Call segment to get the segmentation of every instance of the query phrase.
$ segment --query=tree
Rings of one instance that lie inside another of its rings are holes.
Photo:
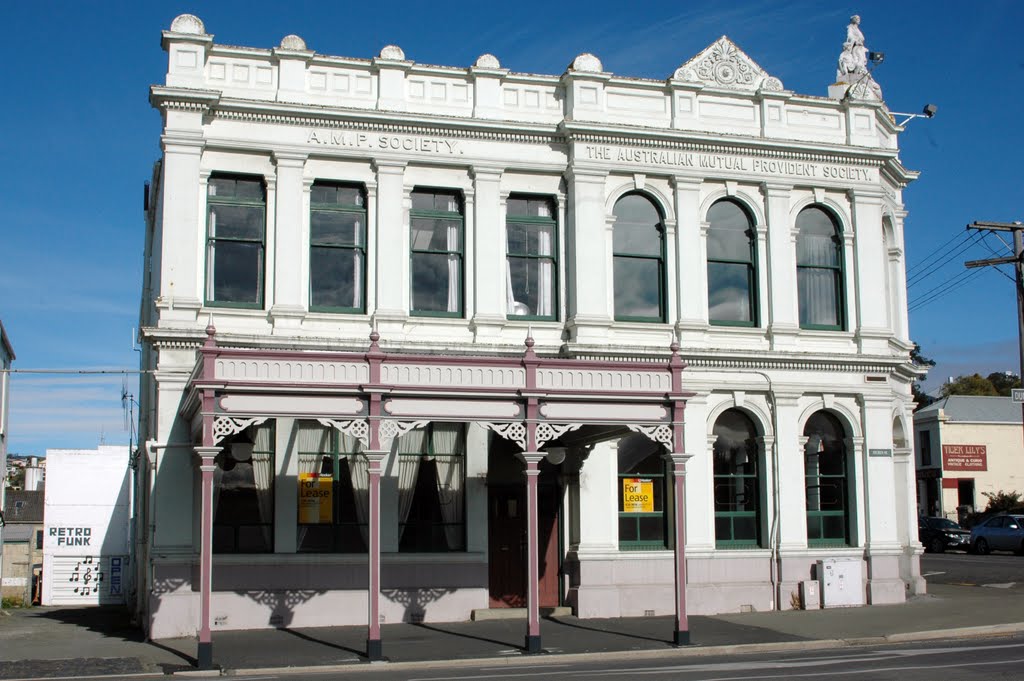
[[[960,376],[942,386],[942,394],[944,398],[953,395],[988,396],[998,396],[999,392],[988,378],[983,377],[976,373],[971,375],[966,375]]]
[[[985,512],[992,513],[1011,511],[1021,505],[1021,493],[1015,492],[1007,492],[1000,490],[993,493],[985,492],[981,493],[989,500]]]
[[[934,399],[922,390],[919,384],[918,379],[914,379],[911,386],[912,390],[912,394],[915,404],[914,412],[915,411],[932,403]],[[922,368],[935,366],[935,361],[922,355],[920,345],[915,342],[910,354],[910,358],[913,364]]]
[[[987,375],[987,380],[990,381],[1000,396],[1010,396],[1012,389],[1021,387],[1021,378],[1012,372],[995,372]]]

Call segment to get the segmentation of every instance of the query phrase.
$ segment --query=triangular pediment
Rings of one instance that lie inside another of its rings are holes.
[[[674,80],[701,84],[714,87],[748,91],[756,91],[760,90],[779,91],[784,90],[781,81],[767,74],[762,68],[727,37],[723,36],[677,69],[673,76]]]

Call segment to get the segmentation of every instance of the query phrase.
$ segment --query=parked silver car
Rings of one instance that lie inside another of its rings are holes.
[[[992,516],[973,528],[971,532],[970,541],[971,550],[975,553],[984,555],[993,550],[1013,551],[1024,554],[1024,515],[1010,514]]]

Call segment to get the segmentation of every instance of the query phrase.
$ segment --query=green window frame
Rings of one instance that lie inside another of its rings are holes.
[[[707,215],[709,226],[707,239],[708,312],[711,325],[755,327],[759,324],[758,303],[757,241],[753,222],[748,211],[740,203],[730,200],[721,200],[713,204]]]
[[[367,205],[365,189],[361,184],[323,181],[318,180],[311,186],[310,201],[310,309],[316,311],[351,313],[365,312],[367,221]]]
[[[846,448],[844,427],[836,417],[826,411],[818,411],[811,415],[804,429],[804,436],[808,438],[805,447],[805,485],[808,547],[849,547],[851,539],[850,477],[848,467],[850,463]]]
[[[716,542],[716,548],[731,549],[756,548],[761,547],[761,504],[760,449],[756,427],[750,417],[738,409],[729,409],[722,413],[715,422],[712,433],[717,436],[713,446],[714,507]]]
[[[363,553],[367,552],[368,516],[368,466],[357,439],[314,421],[298,421],[297,443],[298,469],[300,476],[304,473],[314,473],[319,476],[330,475],[330,522],[304,523],[301,493],[303,479],[299,478],[300,492],[296,547],[297,553]],[[361,519],[356,495],[361,495],[361,501],[364,506]],[[362,488],[357,490],[354,480],[358,476],[363,480]],[[314,507],[314,516],[320,510]]]
[[[663,550],[669,548],[668,515],[668,500],[666,482],[666,464],[658,450],[643,457],[643,450],[649,450],[650,441],[642,436],[634,436],[620,441],[618,457],[618,515],[619,551],[630,551]],[[648,480],[653,494],[653,511],[636,511],[626,510],[625,490],[626,482],[631,479]],[[637,460],[638,450],[642,458]]]
[[[846,301],[844,267],[844,252],[841,228],[831,213],[818,206],[809,206],[799,213],[796,220],[798,234],[796,243],[797,277],[800,327],[809,330],[844,330],[846,326]]]
[[[400,436],[397,447],[398,461],[398,523],[399,553],[443,553],[464,552],[466,548],[466,510],[465,506],[466,458],[466,430],[464,424],[446,423],[431,423]]]
[[[205,301],[207,305],[259,309],[264,307],[265,266],[266,190],[262,176],[213,173],[207,181],[207,224]]]
[[[552,198],[523,195],[510,195],[506,205],[506,235],[507,257],[506,288],[508,309],[507,318],[530,320],[556,320],[558,316],[558,238],[555,202]]]
[[[616,321],[664,322],[666,318],[665,228],[661,212],[655,203],[642,193],[628,193],[618,200],[613,210],[615,220],[613,228],[614,317]]]
[[[410,229],[411,315],[461,318],[464,314],[464,205],[460,191],[445,189],[415,188],[411,194]]]

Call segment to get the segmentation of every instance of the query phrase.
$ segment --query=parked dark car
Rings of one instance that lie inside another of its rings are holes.
[[[941,517],[923,517],[919,518],[919,539],[927,552],[940,553],[950,549],[967,551],[970,547],[971,533],[954,521]]]
[[[1020,554],[1024,554],[1024,515],[1004,514],[990,517],[972,529],[970,537],[970,544],[973,552],[983,555],[987,554],[992,550],[1014,551]]]

